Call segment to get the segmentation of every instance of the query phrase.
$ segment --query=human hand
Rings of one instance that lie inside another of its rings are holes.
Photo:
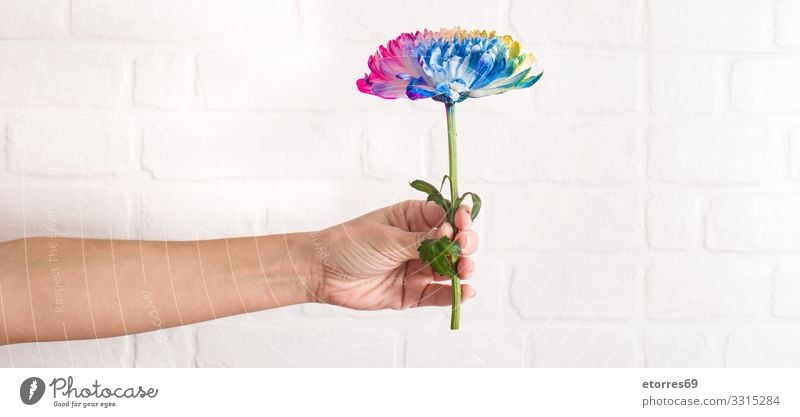
[[[452,303],[452,290],[448,282],[451,278],[441,276],[433,272],[430,266],[421,264],[417,249],[422,241],[446,236],[453,238],[453,226],[445,222],[445,211],[434,203],[415,200],[409,200],[404,202],[380,209],[318,233],[314,243],[322,271],[317,293],[317,301],[361,310],[396,309],[427,306],[446,306]],[[471,229],[470,207],[463,205],[457,210],[455,218],[456,227],[459,231],[454,240],[462,246],[462,254],[458,263],[458,271],[461,279],[468,279],[474,271],[474,262],[469,257],[478,247],[478,234]],[[475,290],[467,284],[462,284],[462,301],[475,297]]]

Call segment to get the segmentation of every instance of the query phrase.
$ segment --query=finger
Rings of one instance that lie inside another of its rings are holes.
[[[450,277],[441,275],[434,272],[428,263],[423,264],[419,259],[409,260],[406,269],[406,275],[408,279],[427,280],[429,283],[431,280],[438,281],[451,281]],[[471,258],[461,257],[458,263],[459,276],[463,279],[469,278],[475,270],[474,262]]]
[[[462,279],[466,279],[470,278],[475,270],[475,266],[474,262],[471,258],[467,257],[461,257],[458,262],[457,266],[459,277]]]
[[[471,227],[472,223],[471,216],[472,208],[466,205],[461,205],[456,212],[455,219],[455,225],[458,230],[467,230]]]
[[[406,275],[409,279],[428,278],[436,278],[434,273],[430,264],[423,264],[419,259],[409,260],[406,266]]]
[[[401,308],[403,309],[417,306],[418,300],[422,297],[425,290],[432,281],[432,275],[418,274],[411,275],[407,273],[403,285],[402,301]]]
[[[409,231],[418,232],[423,232],[440,226],[444,221],[446,217],[444,210],[439,206],[432,202],[416,200],[409,200],[401,204]]]
[[[475,297],[476,295],[476,290],[472,286],[465,284],[466,285],[462,285],[462,302],[470,299]]]
[[[446,217],[445,211],[442,207],[431,201],[427,201],[422,203],[423,204],[421,209],[422,215],[427,225],[431,227],[438,227],[445,221]]]
[[[430,283],[425,288],[419,301],[414,305],[415,307],[434,306],[448,306],[452,304],[452,288],[450,285],[435,283]],[[461,296],[462,302],[474,297],[476,294],[474,288],[467,284],[461,284],[462,298]]]
[[[419,259],[418,249],[422,242],[427,239],[437,239],[443,236],[444,231],[442,227],[424,232],[399,232],[399,238],[396,240],[399,247],[397,251],[400,257],[397,261],[412,260]],[[451,229],[449,233],[453,233]]]
[[[440,232],[439,237],[444,236],[446,236],[452,239],[453,237],[453,233],[454,231],[451,224],[446,222],[439,227]]]
[[[476,251],[478,247],[479,239],[478,235],[475,231],[471,230],[463,230],[457,234],[455,240],[460,244],[462,251],[462,255],[468,256],[472,254]]]

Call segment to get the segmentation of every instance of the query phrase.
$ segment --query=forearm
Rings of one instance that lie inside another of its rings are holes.
[[[0,243],[0,344],[22,342],[82,339],[130,334],[197,322],[230,315],[313,301],[319,280],[319,269],[315,267],[312,241],[307,233],[270,236],[184,242],[86,240],[63,238],[36,238]]]

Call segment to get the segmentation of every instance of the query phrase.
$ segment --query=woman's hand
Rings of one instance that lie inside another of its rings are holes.
[[[109,337],[149,331],[244,313],[308,302],[323,302],[356,309],[398,309],[420,306],[442,306],[451,304],[451,287],[419,261],[417,249],[422,240],[453,234],[452,226],[443,222],[445,213],[438,205],[419,201],[407,201],[365,215],[343,224],[313,233],[295,233],[195,241],[158,241],[108,240],[50,237],[30,238],[0,243],[0,344]],[[455,222],[461,232],[456,237],[463,249],[459,270],[462,278],[469,278],[475,266],[467,256],[477,249],[478,237],[470,228],[469,207],[459,207]],[[462,300],[476,295],[469,285],[462,285]],[[53,296],[54,284],[64,297]]]
[[[429,265],[421,265],[417,249],[423,240],[447,236],[452,238],[453,227],[445,221],[445,214],[442,208],[433,203],[414,200],[410,200],[377,210],[347,222],[321,231],[313,238],[317,259],[322,265],[321,278],[317,292],[318,301],[350,308],[368,310],[451,305],[452,291],[448,282],[450,278],[435,274]],[[468,279],[474,271],[474,263],[469,257],[478,247],[478,235],[471,228],[470,208],[465,205],[458,209],[455,219],[456,227],[460,231],[455,239],[462,246],[462,256],[457,264],[461,279]],[[462,284],[462,301],[475,296],[475,290],[467,284]]]

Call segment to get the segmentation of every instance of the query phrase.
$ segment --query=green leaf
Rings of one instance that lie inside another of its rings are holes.
[[[445,181],[450,181],[450,179],[449,175],[445,174],[443,177],[442,181],[439,188],[440,193],[442,189],[443,189]]]
[[[444,276],[452,277],[457,275],[456,267],[456,263],[461,253],[461,248],[458,242],[453,242],[450,238],[445,236],[437,240],[430,239],[423,241],[418,249],[420,256],[420,260],[424,263],[429,263],[434,271],[438,274]]]
[[[470,195],[472,202],[472,208],[471,217],[473,221],[478,215],[480,211],[482,204],[480,197],[476,193],[468,192],[463,194],[459,201],[459,205],[462,200],[468,195]]]
[[[427,201],[432,201],[444,209],[445,212],[448,213],[451,207],[450,200],[446,199],[440,192],[436,187],[429,183],[422,180],[414,180],[409,184],[414,188],[427,194]]]
[[[412,187],[429,195],[432,194],[437,194],[441,195],[441,193],[437,190],[435,186],[425,181],[417,179],[411,182],[410,184]]]

